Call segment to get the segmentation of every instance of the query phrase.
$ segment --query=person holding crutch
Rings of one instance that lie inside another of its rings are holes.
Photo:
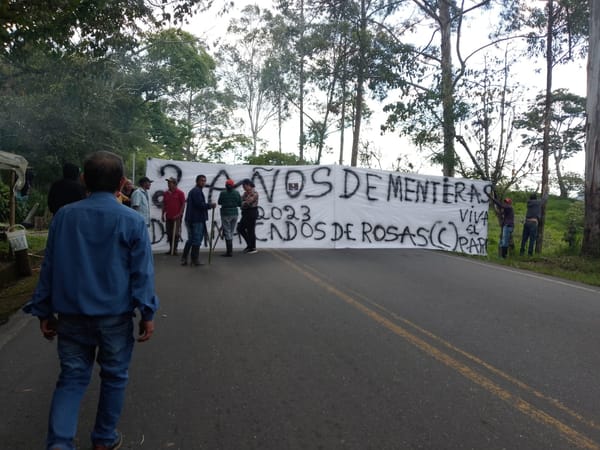
[[[187,198],[187,205],[184,219],[187,230],[187,239],[181,259],[181,265],[186,266],[188,263],[188,256],[191,250],[191,266],[197,266],[202,265],[199,259],[199,250],[204,234],[206,223],[208,219],[208,210],[216,207],[216,202],[207,203],[204,195],[202,191],[207,182],[205,174],[196,176],[196,186],[189,191]]]
[[[227,179],[225,183],[226,190],[221,192],[218,199],[218,204],[221,205],[221,221],[223,234],[226,245],[226,253],[222,254],[222,256],[231,257],[233,249],[233,236],[238,218],[238,209],[242,204],[241,196],[235,188],[235,182],[231,179]]]
[[[170,247],[168,254],[173,255],[177,255],[177,248],[180,237],[182,219],[185,207],[185,194],[177,186],[177,178],[171,177],[167,179],[168,190],[163,195],[162,220],[165,224],[167,237]]]

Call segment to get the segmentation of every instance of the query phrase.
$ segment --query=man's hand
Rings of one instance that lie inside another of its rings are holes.
[[[46,318],[40,318],[40,329],[44,337],[49,340],[53,340],[57,333],[57,328],[58,320],[53,316]]]
[[[154,331],[154,325],[153,321],[148,321],[140,320],[139,325],[139,336],[137,340],[139,342],[144,342],[150,339]]]

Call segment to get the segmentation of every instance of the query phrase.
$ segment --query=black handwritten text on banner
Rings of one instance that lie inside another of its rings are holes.
[[[207,182],[204,192],[208,202],[216,202],[227,178],[232,178],[240,192],[243,179],[249,178],[255,183],[259,198],[259,217],[257,223],[257,238],[262,248],[426,248],[482,255],[486,255],[488,214],[488,195],[492,187],[487,183],[474,180],[428,176],[340,166],[275,166],[261,167],[242,165],[229,165],[150,159],[147,163],[147,176],[156,181],[151,186],[154,247],[159,248],[167,246],[160,218],[163,191],[167,188],[166,179],[173,176],[179,180],[179,187],[186,195],[195,184],[196,175],[206,174]],[[215,211],[215,227],[220,227],[220,214]]]

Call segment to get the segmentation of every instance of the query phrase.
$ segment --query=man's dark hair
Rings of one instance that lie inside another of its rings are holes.
[[[529,198],[531,199],[529,200],[535,200],[537,199],[537,195],[534,193],[532,193]]]
[[[99,151],[89,155],[84,162],[84,178],[86,186],[90,192],[104,191],[114,193],[119,189],[121,180],[124,175],[124,170],[123,161],[120,156],[108,151]]]
[[[63,178],[66,179],[73,180],[77,180],[77,179],[79,175],[79,168],[75,165],[71,163],[65,163],[62,168],[63,174]]]
[[[202,178],[206,179],[206,176],[202,174],[201,174],[197,176],[196,179],[196,183]]]

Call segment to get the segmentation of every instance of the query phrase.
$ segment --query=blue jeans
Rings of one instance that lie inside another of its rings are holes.
[[[508,248],[510,243],[510,237],[513,231],[514,226],[508,226],[506,225],[502,227],[502,236],[500,246],[506,248]]]
[[[94,365],[95,358],[100,366],[101,388],[95,424],[91,437],[93,444],[111,445],[117,439],[116,426],[120,417],[125,397],[125,390],[128,379],[128,369],[131,359],[134,342],[132,314],[104,317],[69,316],[60,315],[58,325],[58,349],[61,371],[54,393],[51,406],[47,442],[47,449],[75,450],[73,439],[76,435],[80,404],[90,380]]]
[[[193,246],[201,246],[203,238],[204,238],[205,222],[191,222],[185,221],[188,236],[186,245],[188,243]]]

